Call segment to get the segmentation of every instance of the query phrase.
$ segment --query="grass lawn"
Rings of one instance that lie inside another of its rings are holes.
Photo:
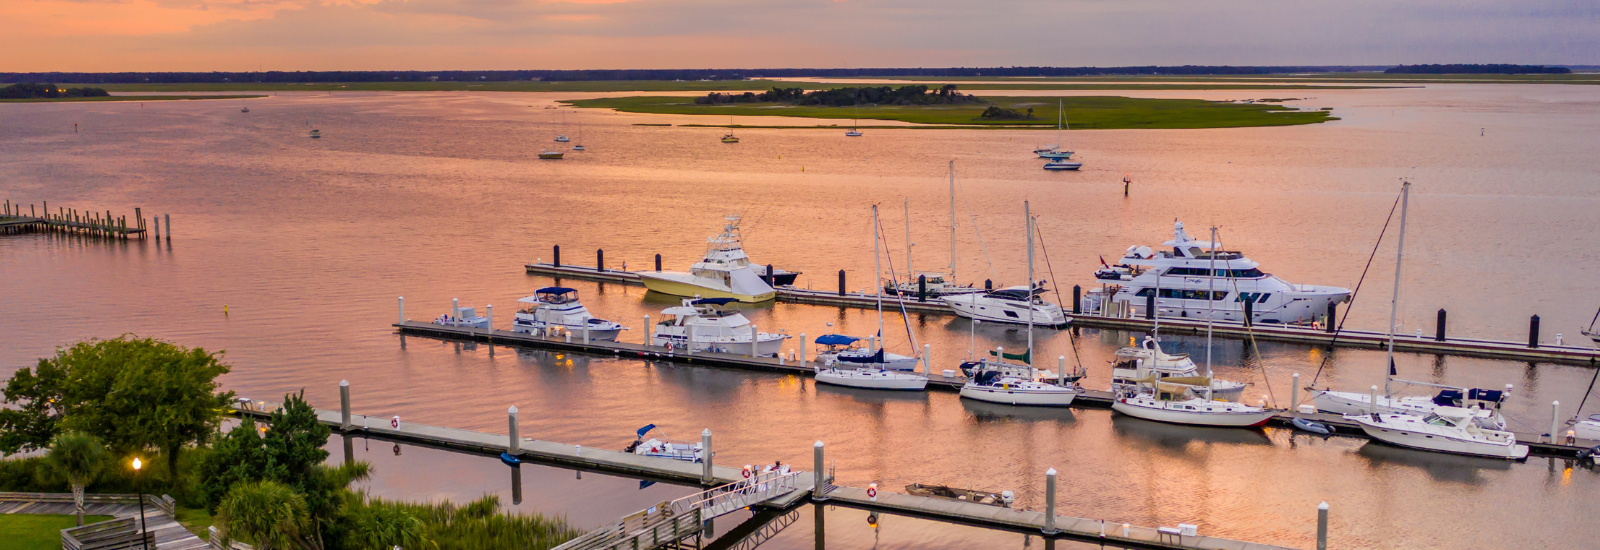
[[[178,522],[191,532],[202,539],[207,539],[209,535],[208,528],[213,525],[213,520],[209,512],[204,508],[187,508],[179,506],[175,509]]]
[[[4,514],[0,516],[0,550],[60,550],[62,543],[60,530],[76,526],[76,515],[67,515]],[[85,524],[108,520],[110,516],[95,516],[85,515]]]
[[[1150,99],[1105,96],[1087,97],[986,97],[984,104],[906,106],[840,107],[796,106],[773,103],[753,103],[717,106],[695,104],[692,97],[633,96],[629,97],[563,101],[577,107],[606,108],[638,113],[737,116],[782,116],[848,120],[858,116],[866,120],[891,120],[944,127],[985,127],[1055,129],[1058,99],[1063,100],[1069,127],[1073,129],[1182,129],[1295,125],[1337,120],[1329,111],[1287,111],[1280,105],[1255,103],[1248,104],[1189,99]],[[1019,111],[1034,110],[1034,120],[986,120],[978,117],[990,105]]]

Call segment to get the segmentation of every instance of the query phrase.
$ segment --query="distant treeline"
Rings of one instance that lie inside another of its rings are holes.
[[[1555,67],[1531,65],[1493,64],[1428,64],[1426,65],[1402,65],[1384,70],[1390,74],[1567,74],[1571,73],[1571,69],[1564,67]]]
[[[801,88],[773,88],[769,91],[758,94],[751,92],[740,94],[711,93],[695,100],[696,104],[707,105],[716,105],[736,103],[774,102],[805,106],[848,106],[869,104],[888,105],[917,105],[979,103],[979,99],[971,95],[958,93],[956,85],[945,85],[931,92],[927,85],[910,85],[897,88],[887,86],[875,87],[848,87],[806,92]]]
[[[331,82],[526,81],[680,80],[735,80],[769,77],[973,77],[977,76],[1022,77],[1110,76],[1121,75],[1228,75],[1376,71],[1387,66],[1274,66],[1252,67],[1217,66],[1142,66],[1138,67],[1024,67],[823,69],[809,68],[743,69],[548,70],[452,71],[292,71],[232,72],[126,72],[104,73],[60,72],[36,73],[0,73],[0,83],[51,82],[138,84],[222,83],[233,82],[264,83],[327,83]]]
[[[73,97],[102,97],[110,95],[105,89],[89,87],[62,89],[53,84],[20,83],[9,86],[0,89],[0,99],[23,99]]]

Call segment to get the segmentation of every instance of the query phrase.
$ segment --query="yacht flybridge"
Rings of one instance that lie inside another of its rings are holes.
[[[563,287],[546,287],[536,291],[535,295],[517,300],[521,305],[514,318],[513,331],[538,334],[553,331],[564,331],[576,334],[588,333],[588,337],[593,340],[614,341],[625,327],[619,323],[595,318],[578,299],[576,290]]]
[[[725,309],[737,300],[730,298],[706,298],[702,299],[684,299],[681,306],[669,308],[662,311],[663,319],[655,325],[650,345],[667,347],[672,350],[684,350],[689,352],[708,351],[742,354],[750,354],[754,344],[755,356],[776,356],[788,335],[760,332],[740,313]]]
[[[1084,304],[1092,311],[1100,310],[1107,300],[1121,305],[1121,310],[1144,315],[1148,298],[1154,294],[1160,316],[1204,318],[1211,312],[1218,321],[1243,321],[1246,301],[1250,302],[1252,321],[1258,323],[1305,324],[1325,317],[1329,305],[1348,301],[1351,291],[1339,287],[1291,284],[1259,269],[1259,264],[1236,251],[1217,251],[1214,258],[1217,268],[1207,267],[1213,263],[1212,243],[1193,239],[1186,233],[1182,222],[1174,222],[1175,238],[1162,244],[1171,250],[1157,251],[1145,246],[1130,246],[1117,266],[1105,266],[1094,275],[1105,287],[1090,290]]]
[[[722,233],[708,239],[707,253],[700,261],[692,265],[689,272],[643,271],[637,272],[647,289],[669,295],[689,297],[730,298],[743,302],[756,303],[775,299],[775,291],[753,268],[743,249],[739,229],[739,216],[727,216]]]

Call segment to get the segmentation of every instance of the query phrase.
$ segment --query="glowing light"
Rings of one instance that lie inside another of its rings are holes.
[[[132,467],[135,471],[142,469],[142,464],[141,460],[137,457],[135,457],[132,462]]]

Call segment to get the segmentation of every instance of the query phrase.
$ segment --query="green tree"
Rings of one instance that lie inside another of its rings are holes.
[[[210,452],[205,454],[197,465],[198,485],[206,507],[215,511],[231,488],[241,483],[280,478],[271,471],[264,440],[253,418],[246,417],[234,428],[216,439],[211,446]]]
[[[232,398],[232,392],[220,392],[216,379],[230,370],[216,355],[199,348],[192,349],[161,341],[125,335],[111,340],[89,340],[58,351],[54,357],[41,359],[36,368],[19,370],[7,384],[5,399],[17,409],[0,412],[0,452],[42,447],[61,430],[79,431],[99,437],[114,454],[123,455],[152,448],[162,451],[168,459],[168,471],[175,471],[181,449],[190,444],[204,444],[217,429],[221,413]]]
[[[45,458],[44,464],[47,474],[57,479],[65,479],[70,486],[73,493],[78,526],[82,526],[84,513],[84,490],[87,485],[95,481],[104,472],[108,454],[98,439],[91,435],[79,433],[63,433],[54,439]]]
[[[242,537],[254,543],[260,550],[287,549],[298,540],[308,522],[308,513],[304,499],[289,487],[271,480],[236,485],[227,494],[218,508],[216,518],[225,528],[225,538]]]
[[[427,528],[423,521],[402,508],[391,506],[364,506],[352,515],[350,523],[350,532],[346,542],[348,547],[357,550],[387,550],[397,547],[407,550],[420,550],[438,547],[426,536]]]

